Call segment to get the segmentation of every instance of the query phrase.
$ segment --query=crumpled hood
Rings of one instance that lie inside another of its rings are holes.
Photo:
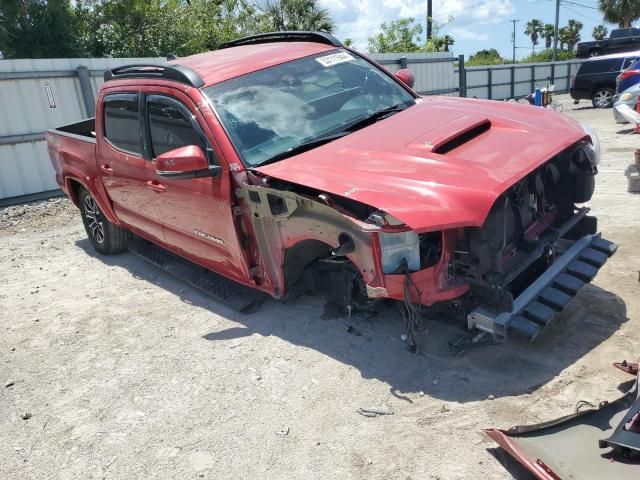
[[[362,202],[389,213],[414,229],[421,231],[482,225],[497,197],[517,181],[586,135],[578,123],[559,113],[545,109],[505,102],[427,96],[414,106],[366,128],[315,149],[256,170],[268,176]]]

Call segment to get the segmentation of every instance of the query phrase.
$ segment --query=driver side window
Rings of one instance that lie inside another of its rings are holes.
[[[167,97],[152,95],[147,98],[147,106],[151,151],[153,158],[180,147],[191,145],[199,145],[205,153],[207,149],[202,134],[194,128],[194,124],[189,110],[176,101]]]

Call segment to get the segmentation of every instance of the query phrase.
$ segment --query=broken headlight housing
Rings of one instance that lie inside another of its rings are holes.
[[[384,274],[389,274],[400,273],[404,265],[411,271],[416,271],[420,270],[421,261],[420,256],[420,242],[418,234],[412,230],[406,230],[402,231],[387,231],[379,232],[378,235],[381,251],[381,261]],[[375,224],[380,227],[402,227],[404,223],[391,215],[381,211],[375,211],[369,216],[368,221]]]

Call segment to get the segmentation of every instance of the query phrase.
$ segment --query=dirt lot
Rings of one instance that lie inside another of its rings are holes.
[[[129,254],[104,258],[92,252],[75,209],[65,199],[0,209],[0,479],[187,478],[236,479],[531,479],[481,434],[482,427],[503,427],[546,420],[571,412],[579,399],[594,402],[619,396],[617,386],[628,378],[610,366],[614,360],[633,359],[640,353],[638,252],[640,196],[627,193],[624,172],[640,139],[613,122],[611,111],[596,111],[563,98],[566,114],[593,125],[602,136],[604,153],[592,206],[606,237],[620,243],[619,251],[536,344],[515,343],[473,351],[462,357],[449,357],[445,344],[458,330],[435,322],[419,340],[420,352],[412,355],[403,349],[401,319],[391,311],[370,320],[356,320],[361,336],[347,334],[343,320],[323,320],[323,303],[308,297],[291,304],[269,302],[257,313],[242,316]],[[357,413],[359,407],[385,406],[394,414],[370,419]]]

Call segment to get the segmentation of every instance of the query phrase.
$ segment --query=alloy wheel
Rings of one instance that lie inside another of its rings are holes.
[[[605,108],[610,105],[613,99],[613,95],[610,91],[606,90],[599,90],[594,96],[594,102],[598,108]]]
[[[90,233],[95,241],[99,243],[103,243],[105,238],[104,224],[102,215],[97,204],[92,196],[86,195],[84,202],[84,211]]]

